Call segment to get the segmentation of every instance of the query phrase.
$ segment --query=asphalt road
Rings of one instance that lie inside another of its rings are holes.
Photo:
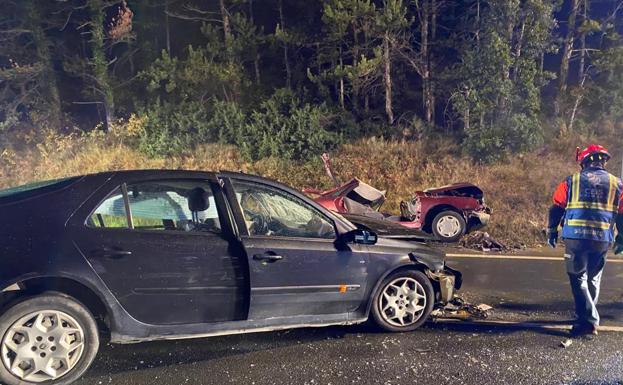
[[[603,333],[591,340],[576,340],[567,349],[558,345],[566,338],[559,332],[453,325],[429,325],[415,332],[403,334],[377,333],[361,326],[294,330],[287,332],[263,333],[187,341],[146,343],[132,346],[104,346],[93,367],[78,384],[86,385],[105,384],[133,385],[148,384],[314,384],[522,384],[623,384],[623,338],[621,334]]]
[[[623,384],[623,332],[603,332],[591,339],[577,339],[566,349],[559,344],[568,338],[564,330],[501,325],[486,325],[441,322],[428,324],[416,332],[401,334],[380,333],[368,325],[295,330],[169,342],[156,342],[133,345],[104,345],[94,365],[78,384],[84,385],[107,384],[131,385],[154,384],[334,384]],[[519,322],[529,321],[551,326],[572,318],[571,299],[562,261],[551,259],[537,260],[471,257],[450,257],[449,261],[465,274],[464,295],[467,299],[492,305],[496,308],[489,319]],[[604,277],[603,304],[600,308],[606,325],[622,325],[623,263],[609,263]]]
[[[485,303],[494,307],[490,319],[519,322],[524,321],[564,322],[572,320],[574,316],[572,297],[564,262],[562,258],[563,250],[558,249],[507,255],[472,255],[463,251],[447,250],[449,265],[461,271],[464,277],[463,297],[471,303]],[[623,258],[610,256],[603,273],[600,298],[598,307],[603,325],[623,327]]]

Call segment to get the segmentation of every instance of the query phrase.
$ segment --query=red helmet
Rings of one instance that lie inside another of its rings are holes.
[[[591,155],[601,155],[604,157],[603,161],[608,161],[611,157],[609,151],[604,147],[600,145],[596,144],[591,144],[583,150],[581,152],[579,146],[576,150],[576,161],[581,164]]]

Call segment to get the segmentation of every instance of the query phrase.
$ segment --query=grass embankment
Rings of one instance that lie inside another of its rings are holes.
[[[414,191],[455,182],[472,182],[482,187],[485,192],[487,203],[494,211],[488,232],[510,246],[532,246],[543,241],[542,231],[546,225],[546,217],[552,191],[560,180],[577,169],[573,160],[575,144],[585,144],[588,139],[577,137],[540,148],[532,153],[512,157],[503,162],[489,165],[474,164],[470,159],[459,155],[460,151],[451,141],[439,140],[432,143],[363,139],[355,143],[346,145],[332,153],[334,169],[341,180],[356,176],[376,187],[388,190],[388,199],[383,210],[397,213],[400,200],[410,197]],[[147,168],[159,168],[244,171],[276,179],[298,188],[308,187],[329,188],[331,184],[319,158],[304,163],[267,159],[254,163],[245,162],[233,147],[218,145],[204,145],[184,155],[161,158],[149,158],[136,151],[123,136],[113,134],[105,137],[100,135],[76,136],[50,136],[38,144],[28,146],[20,150],[0,150],[0,188],[41,180],[108,170]],[[615,150],[621,139],[603,142]],[[612,169],[618,170],[620,156],[616,152]]]

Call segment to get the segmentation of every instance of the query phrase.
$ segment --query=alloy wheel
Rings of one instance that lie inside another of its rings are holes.
[[[422,285],[413,278],[409,277],[401,277],[392,281],[384,288],[382,293],[379,297],[379,307],[381,315],[387,323],[399,327],[409,326],[415,323],[421,318],[425,311],[427,303],[426,294]]]

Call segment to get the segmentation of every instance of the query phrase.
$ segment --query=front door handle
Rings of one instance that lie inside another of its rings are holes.
[[[94,250],[92,254],[97,257],[101,257],[115,259],[120,259],[126,256],[128,256],[133,255],[131,251],[122,250],[118,249],[103,248],[103,249]]]
[[[268,253],[261,254],[257,254],[253,255],[253,259],[259,261],[271,262],[275,262],[283,259],[283,256],[275,254],[275,253],[268,252]]]

